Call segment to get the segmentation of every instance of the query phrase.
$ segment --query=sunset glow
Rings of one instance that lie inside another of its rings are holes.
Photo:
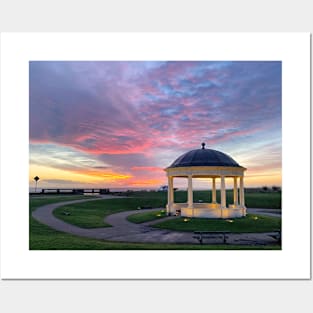
[[[33,176],[39,176],[38,188],[72,188],[76,187],[125,188],[137,188],[154,189],[167,184],[164,169],[182,154],[190,150],[199,149],[201,142],[205,142],[207,148],[219,150],[231,156],[241,165],[247,168],[245,183],[247,187],[281,185],[281,61],[268,62],[212,62],[208,61],[172,62],[156,62],[152,61],[132,62],[108,62],[31,61],[29,66],[30,88],[30,158],[29,181],[31,188],[34,184]],[[202,180],[195,180],[196,187],[205,188],[210,184]],[[174,187],[184,187],[186,183],[177,179]]]

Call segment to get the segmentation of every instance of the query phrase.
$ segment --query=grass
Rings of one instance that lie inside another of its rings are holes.
[[[191,218],[186,218],[180,217],[159,223],[153,225],[153,227],[178,231],[185,231],[189,232],[196,231],[228,231],[236,233],[255,232],[268,232],[276,230],[281,229],[281,218],[275,217],[252,215],[248,214],[246,217],[234,219],[225,220],[221,219],[213,219]]]
[[[104,222],[104,218],[111,214],[129,210],[135,210],[139,207],[151,207],[155,208],[160,207],[165,207],[167,200],[167,192],[133,192],[131,193],[124,193],[125,198],[112,199],[93,201],[86,203],[76,204],[64,206],[56,209],[53,214],[58,218],[68,223],[84,228],[110,227],[110,225]],[[256,193],[246,193],[246,197],[247,207],[280,208],[280,193]],[[163,217],[163,213],[145,212],[143,216],[141,215],[130,216],[128,220],[135,223],[140,223],[154,220],[155,219]],[[210,191],[194,191],[194,198],[195,202],[201,200],[209,203],[211,195]],[[183,191],[177,191],[175,194],[175,201],[179,202],[183,202],[187,201],[187,194]],[[60,201],[66,201],[70,196],[59,196]],[[232,192],[227,190],[227,198],[232,199]],[[74,196],[70,199],[77,199],[86,198],[86,196]],[[53,202],[53,196],[48,200]],[[219,202],[219,192],[217,195],[217,199]],[[42,203],[40,199],[33,199]],[[64,211],[69,214],[65,216]],[[228,203],[232,203],[229,199]],[[156,215],[161,214],[161,216]]]
[[[281,192],[245,192],[245,203],[247,207],[254,208],[260,208],[281,209]],[[135,192],[121,193],[129,196],[147,200],[148,201],[157,203],[151,207],[165,207],[167,200],[167,192]],[[211,202],[212,198],[211,191],[198,190],[193,192],[194,203],[200,200],[204,202]],[[175,202],[180,203],[187,202],[187,192],[178,190],[174,194],[174,198]],[[233,194],[232,190],[226,190],[226,201],[227,205],[233,203]],[[220,193],[217,189],[217,201],[220,202]]]
[[[166,211],[164,210],[160,210],[158,211],[150,212],[138,213],[128,216],[127,220],[134,223],[142,223],[151,221],[156,220],[162,218],[166,216]]]
[[[57,231],[49,227],[38,222],[31,217],[30,220],[30,228],[29,249],[32,250],[178,250],[228,250],[253,250],[257,249],[272,250],[280,250],[280,245],[262,246],[225,245],[202,245],[196,244],[192,245],[182,244],[162,244],[140,243],[114,242],[106,241],[75,236],[73,235]],[[42,205],[64,201],[60,196],[59,198],[41,200],[40,202],[35,199],[37,201],[30,201],[30,211],[31,211]],[[66,200],[76,200],[76,197],[66,198]]]
[[[66,196],[58,195],[54,195],[56,196],[42,196],[30,197],[29,200],[29,207],[31,211],[32,211],[41,206],[49,204],[61,202],[66,201],[78,200],[87,198],[87,196],[74,196],[70,195]]]
[[[30,226],[29,249],[34,250],[134,250],[212,250],[281,250],[281,245],[258,246],[244,245],[210,245],[188,244],[163,244],[114,242],[85,238],[72,235],[54,230],[49,227],[38,222],[30,216]],[[101,209],[100,207],[95,211],[100,210],[103,218],[111,208],[115,212],[120,209],[125,210],[135,209],[139,206],[164,207],[167,200],[167,195],[163,192],[137,192],[128,195],[136,198],[101,200],[93,202],[85,203],[86,208],[92,203],[104,204]],[[30,213],[38,207],[43,205],[52,203],[82,199],[86,199],[88,196],[71,196],[73,195],[63,196],[31,197],[29,202],[30,206]],[[272,204],[278,202],[275,197],[270,197],[266,194],[260,194],[268,198],[271,205],[268,207],[273,208]],[[194,192],[195,196],[195,200],[200,199],[205,200],[202,192]],[[184,192],[176,192],[182,200]],[[85,210],[83,216],[91,212]],[[62,219],[68,217],[62,214]],[[63,206],[62,212],[65,210]]]
[[[104,222],[104,218],[109,215],[120,212],[125,211],[132,210],[136,210],[140,206],[146,206],[161,205],[161,202],[155,201],[150,199],[132,198],[118,198],[116,199],[110,199],[94,201],[70,205],[63,206],[56,209],[53,213],[56,217],[68,223],[84,228],[91,228],[108,227],[112,226]],[[70,215],[64,215],[64,212],[68,212]]]
[[[281,249],[280,245],[261,246],[235,245],[209,245],[189,244],[191,245],[183,244],[168,244],[146,243],[113,242],[86,238],[72,235],[54,230],[32,219],[31,220],[30,224],[31,228],[29,249],[32,250],[257,250],[279,250]]]
[[[245,203],[246,207],[255,208],[269,208],[274,209],[281,210],[281,193],[276,192],[262,193],[256,193],[258,192],[250,193],[246,192],[245,195]]]

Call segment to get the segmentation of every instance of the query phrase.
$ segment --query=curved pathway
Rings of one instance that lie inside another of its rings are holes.
[[[105,218],[105,222],[109,223],[112,227],[88,229],[82,228],[65,222],[57,218],[53,215],[53,211],[57,208],[65,205],[104,199],[121,198],[114,196],[103,196],[99,198],[68,201],[45,205],[38,208],[32,212],[33,218],[40,222],[49,226],[54,229],[64,232],[79,236],[97,239],[122,242],[134,242],[157,243],[179,243],[198,244],[198,240],[193,238],[193,233],[156,229],[149,226],[164,220],[172,219],[177,217],[170,217],[140,224],[131,223],[127,219],[128,216],[139,212],[136,210],[126,211],[110,215]],[[227,236],[227,244],[246,244],[250,245],[257,244],[261,245],[278,243],[270,235],[273,233],[232,233]],[[212,235],[212,237],[204,240],[204,244],[215,244],[223,242],[221,235]],[[157,211],[162,208],[156,208],[154,209],[146,209],[143,211]],[[263,209],[254,209],[258,211]]]
[[[281,210],[277,209],[273,209],[259,208],[248,208],[247,211],[247,213],[252,214],[258,214],[266,216],[277,217],[281,217]]]

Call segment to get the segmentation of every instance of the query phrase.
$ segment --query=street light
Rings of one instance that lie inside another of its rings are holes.
[[[35,176],[34,179],[36,182],[35,191],[36,193],[37,187],[37,183],[40,178],[37,176]]]

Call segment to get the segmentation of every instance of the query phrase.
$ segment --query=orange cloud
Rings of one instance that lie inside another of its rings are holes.
[[[155,167],[143,166],[135,166],[130,168],[132,169],[130,170],[137,171],[143,171],[158,172],[163,171],[163,169],[159,167]]]
[[[137,187],[135,186],[142,187],[154,187],[159,185],[163,183],[163,179],[135,179],[127,182],[128,185],[130,186]]]
[[[118,173],[112,172],[105,172],[97,170],[84,170],[86,169],[82,170],[76,171],[78,170],[72,171],[75,173],[100,179],[112,180],[112,181],[129,179],[133,177],[131,175]]]

